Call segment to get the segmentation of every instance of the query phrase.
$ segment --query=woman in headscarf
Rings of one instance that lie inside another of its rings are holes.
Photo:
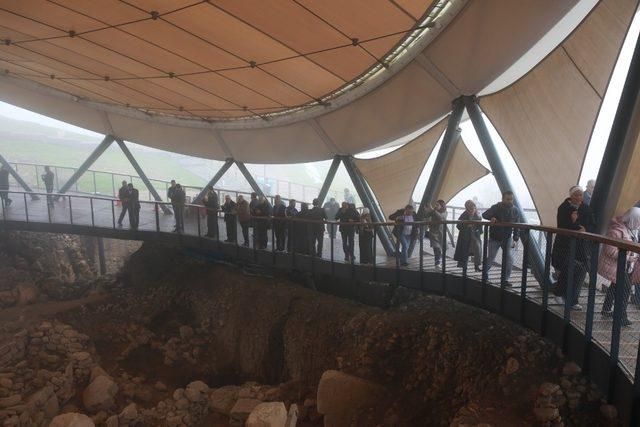
[[[458,267],[462,267],[467,260],[469,255],[472,254],[474,258],[475,271],[480,271],[480,265],[482,258],[482,245],[481,241],[482,225],[466,224],[457,224],[456,226],[459,231],[456,247],[454,255],[454,260],[458,261]],[[459,216],[458,221],[483,221],[477,210],[476,205],[472,200],[465,201],[465,211]]]
[[[364,223],[358,227],[359,237],[360,264],[370,264],[372,261],[372,241],[374,230],[370,213],[369,208],[364,208],[360,217],[360,222]]]
[[[617,270],[618,248],[610,245],[603,245],[599,259],[598,272],[602,277],[612,282],[606,294],[601,313],[603,317],[611,318],[613,313],[612,308],[614,303],[617,284]],[[607,237],[633,242],[637,241],[636,233],[640,228],[640,208],[633,207],[622,215],[611,220],[607,233]],[[630,290],[630,283],[640,283],[640,266],[636,269],[636,263],[639,255],[634,252],[629,251],[627,255],[626,266],[626,270],[624,273],[623,293],[622,308],[622,326],[628,326],[632,323],[627,316],[627,307]]]

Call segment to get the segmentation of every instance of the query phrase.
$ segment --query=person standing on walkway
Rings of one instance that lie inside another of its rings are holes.
[[[207,231],[206,236],[214,238],[218,236],[218,212],[220,208],[217,192],[210,185],[203,199],[203,205],[207,208],[206,212],[207,218]]]
[[[340,207],[336,200],[332,197],[323,206],[326,214],[326,218],[333,220],[335,217]],[[326,225],[327,231],[332,239],[336,237],[336,224],[330,223]]]
[[[290,199],[289,204],[285,210],[285,214],[288,219],[287,222],[287,251],[291,252],[295,246],[294,237],[295,239],[294,232],[295,223],[292,219],[297,217],[299,212],[296,207],[296,199]]]
[[[296,252],[300,254],[307,255],[309,254],[310,245],[309,242],[310,238],[309,236],[310,224],[307,222],[309,214],[309,210],[308,203],[303,202],[299,212],[296,217],[299,221],[294,221],[295,247]]]
[[[186,194],[182,188],[181,184],[177,183],[174,188],[172,192],[172,196],[171,201],[173,207],[175,219],[175,232],[180,233],[184,233],[184,210],[186,198]]]
[[[55,174],[51,171],[49,166],[44,166],[45,173],[41,177],[44,183],[47,194],[47,203],[49,207],[53,207],[53,197],[51,196],[52,192],[53,194]]]
[[[236,242],[237,238],[237,226],[236,222],[237,206],[235,202],[231,198],[228,194],[225,197],[225,202],[222,207],[222,211],[224,212],[224,219],[226,230],[226,236],[225,242],[229,243]],[[246,238],[245,236],[245,244],[246,242]]]
[[[139,226],[139,214],[141,206],[139,200],[139,191],[134,187],[132,183],[128,183],[128,208],[129,220],[131,229],[137,230]]]
[[[457,263],[458,267],[463,267],[468,260],[469,255],[473,255],[475,270],[477,272],[481,271],[480,266],[482,255],[482,244],[481,240],[482,230],[482,225],[472,224],[464,224],[460,223],[455,226],[459,231],[454,255],[454,259]],[[465,201],[465,211],[459,216],[458,221],[483,221],[477,210],[476,205],[472,200]]]
[[[178,217],[176,212],[177,210],[175,202],[174,204],[174,199],[177,185],[175,180],[171,180],[169,188],[167,190],[167,198],[170,202],[172,206],[172,209],[174,213],[174,220],[176,225],[174,227],[174,233],[177,229]]]
[[[573,262],[569,264],[569,256],[571,237],[558,233],[555,237],[552,253],[552,265],[559,272],[558,281],[554,290],[555,299],[558,304],[564,305],[567,297],[569,273],[573,267],[572,292],[570,303],[572,309],[577,310],[583,309],[578,302],[579,295],[589,269],[590,245],[586,240],[576,239],[575,244],[575,256]],[[557,208],[557,227],[562,229],[593,232],[595,228],[595,221],[590,207],[583,202],[584,195],[580,186],[572,186],[569,191],[569,197]]]
[[[273,214],[274,219],[273,222],[274,233],[276,241],[275,244],[277,251],[284,251],[286,244],[287,227],[286,214],[286,206],[282,201],[280,195],[276,195],[274,199]]]
[[[310,224],[310,254],[322,258],[323,247],[324,231],[325,227],[324,223],[327,219],[326,213],[324,208],[320,206],[320,200],[316,198],[313,201],[313,208],[309,211],[308,218],[309,219],[317,222]]]
[[[604,318],[612,318],[613,314],[612,308],[615,302],[616,286],[623,286],[622,293],[622,298],[621,317],[623,326],[629,326],[633,323],[629,320],[627,313],[627,306],[630,293],[631,283],[640,283],[640,265],[638,262],[638,254],[631,251],[627,252],[626,267],[624,274],[624,283],[620,284],[617,281],[618,248],[608,245],[603,244],[598,263],[598,274],[611,282],[606,294],[601,313]],[[607,237],[633,242],[637,242],[637,233],[640,228],[640,208],[633,207],[622,215],[611,220],[607,233]]]
[[[3,165],[0,169],[0,197],[3,201],[4,207],[10,206],[12,202],[8,195],[9,187],[9,170]]]
[[[344,191],[344,202],[346,202],[348,204],[355,204],[356,203],[355,198],[348,188],[345,188]]]
[[[121,206],[121,212],[118,219],[118,227],[122,227],[123,220],[129,209],[129,187],[127,181],[123,180],[121,186],[118,191],[118,198],[120,202]]]
[[[260,196],[257,204],[252,213],[256,222],[255,230],[256,228],[256,241],[258,249],[267,249],[268,241],[269,218],[271,214],[271,207],[265,196]]]
[[[587,181],[587,185],[583,195],[583,203],[588,206],[589,206],[592,198],[595,187],[596,181],[593,179]]]
[[[514,229],[510,227],[497,226],[501,223],[520,223],[520,214],[514,204],[514,194],[510,191],[505,191],[502,195],[502,201],[492,206],[482,214],[483,218],[490,220],[492,225],[489,232],[488,257],[485,261],[485,272],[487,275],[491,268],[496,257],[499,249],[503,250],[506,256],[505,275],[505,286],[510,287],[513,285],[509,282],[512,270],[513,260],[512,252],[519,239],[519,234],[518,229]]]
[[[372,224],[372,219],[368,208],[364,208],[360,217],[360,222],[364,223],[359,226],[359,246],[360,264],[368,264],[372,263],[373,256],[372,251],[372,244],[374,232],[374,228]]]
[[[441,199],[436,201],[433,205],[427,205],[425,208],[425,215],[424,220],[430,222],[428,233],[430,244],[434,252],[435,264],[436,269],[440,266],[442,255],[442,249],[444,245],[444,239],[446,239],[445,228],[444,224],[442,222],[446,220],[446,203]]]
[[[243,238],[243,246],[248,247],[249,245],[249,229],[251,218],[249,204],[242,195],[238,195],[237,199],[237,203],[235,207],[236,212],[238,221],[241,227]],[[235,233],[233,241],[236,241]]]
[[[257,236],[256,223],[255,214],[255,210],[257,207],[259,202],[256,192],[252,192],[250,196],[249,207],[250,212],[251,216],[250,222],[250,226],[252,229],[252,237],[253,247],[256,247]]]
[[[414,210],[413,205],[407,204],[404,209],[399,209],[389,216],[390,220],[395,222],[396,224],[393,229],[392,233],[398,240],[400,247],[400,264],[403,266],[408,266],[408,251],[413,233],[416,226],[410,223],[415,222]]]
[[[340,224],[339,229],[342,239],[342,244],[346,262],[354,261],[354,246],[355,226],[347,225],[359,221],[359,216],[357,211],[351,207],[347,201],[343,202],[341,207],[336,214],[335,218]]]

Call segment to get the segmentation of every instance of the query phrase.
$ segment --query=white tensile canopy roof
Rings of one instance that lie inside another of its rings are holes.
[[[29,0],[20,2],[0,0],[0,63],[5,72],[0,78],[1,100],[89,129],[151,147],[213,159],[233,158],[253,163],[289,163],[329,159],[335,154],[354,154],[383,145],[439,120],[450,111],[451,101],[462,94],[477,94],[510,67],[575,6],[578,0],[292,0],[185,0],[163,1],[141,0]]]

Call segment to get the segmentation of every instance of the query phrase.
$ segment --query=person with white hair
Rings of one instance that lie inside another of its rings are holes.
[[[633,323],[627,317],[627,306],[629,298],[631,283],[640,283],[640,269],[637,265],[638,257],[637,253],[631,251],[627,252],[626,267],[624,274],[624,283],[620,284],[616,283],[617,279],[618,248],[610,245],[603,245],[599,259],[598,266],[598,274],[611,282],[606,294],[601,313],[604,318],[611,318],[613,314],[612,310],[615,298],[616,288],[619,284],[623,286],[622,315],[622,326],[629,326]],[[632,242],[637,242],[637,231],[640,230],[640,208],[632,207],[621,216],[611,219],[607,233],[607,237],[624,240]]]
[[[595,188],[596,181],[593,179],[587,181],[586,190],[585,190],[583,195],[584,199],[584,204],[588,205],[589,207],[593,194],[593,192]]]
[[[474,224],[466,224],[460,223],[456,225],[459,232],[454,255],[454,259],[457,263],[458,267],[463,267],[468,260],[469,255],[473,255],[475,269],[476,273],[481,271],[480,266],[482,259],[482,243],[481,239],[482,229],[482,225]],[[473,200],[467,200],[465,203],[465,211],[459,216],[458,221],[483,221]]]
[[[567,235],[557,234],[555,240],[552,252],[552,264],[559,274],[558,281],[554,290],[555,298],[558,304],[565,305],[565,299],[569,298],[572,309],[577,310],[583,309],[578,302],[580,291],[588,271],[590,254],[588,241],[577,239],[576,244],[575,259],[572,265],[569,261],[570,242],[571,238]],[[569,188],[569,196],[557,209],[557,228],[578,231],[594,231],[595,221],[590,207],[583,202],[583,191],[581,187],[576,185]],[[572,294],[567,296],[569,271],[573,265]]]
[[[368,208],[363,208],[360,218],[361,225],[360,225],[358,230],[359,234],[359,242],[360,264],[368,264],[372,263],[373,256],[372,253],[372,243],[374,232],[374,228],[372,224],[372,219]]]

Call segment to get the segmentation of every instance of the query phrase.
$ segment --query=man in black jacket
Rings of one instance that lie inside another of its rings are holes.
[[[129,207],[129,189],[127,181],[123,180],[121,186],[118,191],[118,198],[121,204],[121,212],[117,223],[119,227],[122,227],[122,223],[124,218],[128,211]]]
[[[322,257],[324,233],[324,222],[327,218],[326,213],[324,208],[320,206],[320,200],[316,198],[313,201],[313,207],[308,214],[308,219],[319,222],[317,223],[310,224],[310,254],[318,257]]]
[[[224,218],[226,229],[227,238],[224,242],[236,242],[237,238],[236,206],[236,204],[229,195],[225,195],[225,202],[222,206],[222,210],[224,213]]]
[[[286,206],[282,201],[280,195],[276,195],[274,199],[273,214],[274,219],[273,223],[275,238],[276,242],[275,243],[277,251],[284,251],[285,247],[287,231],[286,210]]]
[[[271,214],[271,207],[265,196],[259,196],[258,203],[251,214],[255,217],[256,244],[258,249],[266,249],[268,244],[269,217]]]
[[[557,209],[557,227],[574,231],[595,232],[595,220],[590,207],[584,203],[584,194],[580,186],[572,186],[569,192],[569,197]],[[568,286],[570,238],[557,233],[555,239],[552,254],[552,265],[559,273],[558,281],[554,290],[555,299],[558,304],[564,305],[567,297]],[[578,297],[588,271],[590,255],[590,246],[587,241],[576,239],[573,277],[572,284],[572,293],[570,302],[572,310],[581,310],[582,308],[578,303]]]
[[[354,246],[355,226],[349,226],[348,223],[359,222],[359,213],[349,203],[343,202],[341,207],[335,215],[335,220],[340,222],[339,230],[341,234],[343,249],[345,256],[345,261],[354,261]]]
[[[287,224],[287,251],[291,252],[295,248],[294,235],[295,225],[296,225],[294,221],[289,221],[288,219]],[[291,218],[292,219],[298,216],[299,213],[296,207],[296,199],[290,199],[289,204],[285,210],[285,214],[287,218]]]
[[[133,229],[138,229],[139,223],[139,214],[140,210],[139,195],[139,191],[135,188],[134,188],[132,183],[128,183],[128,208],[130,227]]]
[[[9,171],[4,165],[0,169],[0,197],[4,203],[4,207],[7,207],[11,205],[12,201],[8,196],[9,184]]]
[[[485,271],[487,274],[496,258],[498,250],[502,249],[506,254],[505,277],[505,281],[504,285],[508,287],[513,286],[509,281],[511,275],[513,263],[513,258],[512,251],[515,247],[516,243],[519,239],[519,230],[508,227],[497,226],[501,223],[521,223],[519,211],[514,205],[514,194],[510,191],[505,191],[502,195],[502,201],[494,205],[482,214],[482,217],[491,221],[495,226],[490,227],[488,246],[489,255],[485,263]]]
[[[203,199],[203,204],[207,209],[206,213],[207,217],[207,231],[206,236],[214,238],[218,236],[218,212],[220,209],[218,198],[216,191],[214,191],[213,187],[209,186],[206,194]]]
[[[171,202],[174,210],[175,222],[175,231],[179,233],[184,233],[184,210],[186,198],[186,194],[181,185],[178,182],[175,186],[171,194]]]
[[[48,206],[53,207],[53,198],[50,193],[53,193],[54,183],[55,174],[51,171],[49,166],[45,166],[45,172],[41,177],[44,183],[47,194],[47,200]]]

